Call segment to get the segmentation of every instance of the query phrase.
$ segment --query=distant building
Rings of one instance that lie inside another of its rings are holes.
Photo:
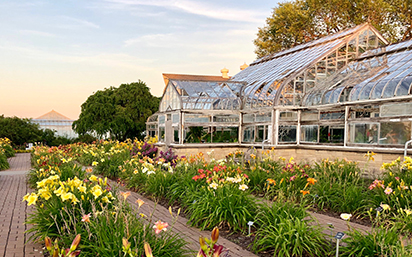
[[[72,124],[74,120],[71,119],[53,110],[35,119],[30,120],[32,121],[32,122],[37,124],[43,129],[50,129],[54,131],[56,136],[60,136],[68,138],[75,138],[79,136],[72,130]]]

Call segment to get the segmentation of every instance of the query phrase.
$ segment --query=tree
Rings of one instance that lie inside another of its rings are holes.
[[[128,84],[121,84],[118,88],[112,87],[99,91],[88,97],[87,101],[81,105],[81,113],[78,120],[73,123],[73,129],[80,135],[84,135],[90,133],[95,133],[100,137],[108,134],[113,138],[119,140],[123,140],[136,137],[140,139],[143,137],[142,132],[146,130],[145,122],[150,115],[158,110],[160,99],[152,95],[145,83],[140,81]]]
[[[14,117],[4,117],[4,115],[0,115],[0,138],[6,137],[10,139],[14,147],[18,147],[19,146],[24,147],[24,144],[29,143],[33,143],[37,142],[44,143],[50,146],[56,146],[60,144],[66,144],[71,142],[71,140],[63,137],[56,137],[55,132],[49,129],[41,129],[38,124],[32,123],[30,119]]]
[[[302,0],[288,2],[279,4],[278,7],[274,8],[271,17],[266,18],[266,25],[258,30],[257,37],[254,41],[256,47],[255,52],[259,58],[260,57],[326,36],[351,27],[367,22],[369,22],[381,32],[388,41],[393,42],[412,38],[412,0]]]

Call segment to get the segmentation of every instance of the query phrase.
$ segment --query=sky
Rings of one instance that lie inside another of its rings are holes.
[[[240,71],[239,67],[245,63],[249,64],[256,59],[253,42],[260,27],[265,26],[265,21],[279,1],[228,0],[224,1],[212,0],[68,0],[30,1],[0,0],[0,114],[7,117],[36,118],[52,110],[56,111],[72,119],[77,119],[81,111],[81,106],[92,93],[109,87],[141,80],[145,82],[154,96],[161,96],[165,87],[162,73],[192,74],[201,75],[221,75],[220,70],[224,68],[229,69],[229,75],[233,76]]]

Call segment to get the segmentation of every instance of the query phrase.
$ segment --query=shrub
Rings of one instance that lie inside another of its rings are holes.
[[[228,185],[220,186],[214,189],[209,186],[200,188],[193,192],[191,192],[192,195],[186,200],[192,200],[192,203],[188,206],[189,220],[190,224],[201,228],[202,229],[211,229],[216,226],[227,226],[233,231],[241,231],[245,232],[247,228],[247,223],[253,219],[257,208],[254,198],[247,193],[239,189],[239,184]]]
[[[157,156],[156,155],[158,150],[159,149],[152,144],[147,142],[134,141],[130,154],[132,156],[137,156],[153,158]]]
[[[174,167],[176,166],[176,162],[178,158],[178,156],[174,154],[171,148],[169,148],[166,152],[160,151],[160,154],[158,159],[170,164],[173,168]]]
[[[10,167],[8,162],[7,159],[4,149],[3,150],[0,146],[0,171],[3,170],[5,170],[9,168]]]
[[[258,228],[252,249],[257,253],[264,251],[274,251],[273,256],[328,256],[329,243],[325,241],[322,229],[318,226],[308,226],[312,219],[307,219],[308,215],[305,208],[292,204],[294,203],[277,201],[270,206],[265,206],[261,208],[256,216],[256,221]]]
[[[411,256],[412,252],[412,247],[409,245],[405,246],[402,237],[396,229],[390,229],[376,228],[371,231],[365,234],[361,232],[354,229],[348,231],[348,237],[343,239],[346,245],[341,248],[341,256],[407,256]]]

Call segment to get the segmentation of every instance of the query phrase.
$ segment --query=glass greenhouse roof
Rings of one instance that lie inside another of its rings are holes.
[[[241,102],[240,93],[245,83],[240,82],[226,81],[225,82],[219,81],[198,81],[176,80],[170,80],[165,95],[162,100],[160,111],[169,109],[191,109],[195,110],[199,109],[212,110],[238,110],[241,106]],[[173,91],[168,88],[172,86],[175,90]],[[166,97],[167,94],[173,97]],[[177,101],[180,104],[176,104]]]
[[[370,24],[366,23],[347,30],[258,59],[249,66],[228,80],[222,80],[215,76],[204,76],[163,74],[167,85],[159,107],[160,112],[183,109],[188,110],[229,110],[252,109],[279,106],[292,106],[311,105],[334,103],[356,99],[378,98],[404,94],[404,83],[400,83],[399,89],[386,87],[384,83],[408,72],[403,63],[408,63],[410,58],[403,55],[391,54],[385,54],[381,52],[390,53],[409,46],[412,42],[405,42],[395,45],[390,45],[386,49],[378,47],[386,44],[386,40]],[[392,74],[387,77],[383,64],[394,65]],[[348,87],[353,89],[349,97]],[[353,64],[349,63],[355,59],[359,60]]]
[[[349,101],[353,102],[357,101],[377,99],[382,99],[408,95],[411,95],[412,73],[412,40],[411,40],[387,46],[364,53],[359,59],[351,64],[345,69],[306,96],[302,105],[312,106],[310,105],[331,104]]]
[[[366,23],[320,39],[304,44],[261,58],[252,63],[249,67],[232,77],[233,81],[244,81],[248,85],[244,88],[245,108],[267,107],[271,107],[275,105],[300,105],[300,100],[304,95],[308,89],[314,88],[316,84],[346,65],[348,62],[367,50],[375,48],[386,43],[381,36],[373,27]],[[307,75],[304,73],[311,73]]]

